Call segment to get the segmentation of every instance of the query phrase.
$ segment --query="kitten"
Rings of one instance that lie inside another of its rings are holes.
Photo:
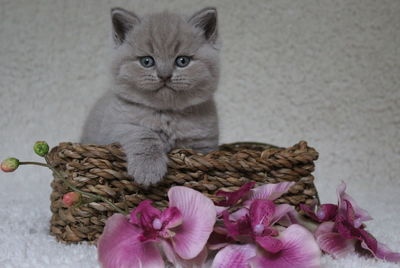
[[[217,112],[213,97],[219,78],[219,52],[217,38],[217,12],[215,8],[205,8],[189,18],[166,12],[140,17],[131,12],[120,8],[112,8],[111,13],[115,46],[112,64],[113,87],[96,104],[90,113],[85,124],[81,141],[83,143],[107,144],[117,142],[121,144],[127,156],[129,175],[133,176],[136,182],[145,186],[158,183],[167,172],[167,153],[174,148],[191,148],[202,153],[206,153],[217,148],[219,132]]]

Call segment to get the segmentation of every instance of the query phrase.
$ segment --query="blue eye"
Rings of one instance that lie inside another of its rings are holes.
[[[139,60],[142,66],[146,68],[149,68],[155,65],[155,59],[154,61],[153,57],[149,56],[143,56],[145,57],[141,57]]]
[[[190,57],[186,56],[180,56],[176,58],[175,62],[176,66],[181,67],[181,68],[185,67],[190,63],[191,59]]]

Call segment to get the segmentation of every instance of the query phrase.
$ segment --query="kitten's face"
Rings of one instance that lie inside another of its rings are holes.
[[[120,9],[114,9],[112,13],[115,39],[117,45],[113,62],[113,71],[116,92],[122,97],[129,100],[159,109],[166,109],[179,110],[205,101],[211,98],[216,89],[219,75],[218,58],[218,50],[216,46],[217,30],[215,9],[204,9],[188,19],[182,17],[178,15],[165,12],[140,18],[130,12]]]

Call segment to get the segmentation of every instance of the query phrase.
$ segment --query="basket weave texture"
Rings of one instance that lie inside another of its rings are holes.
[[[123,210],[129,210],[135,207],[143,200],[152,199],[155,206],[162,208],[167,206],[167,190],[174,185],[180,185],[189,187],[199,191],[214,200],[219,200],[215,195],[218,190],[234,191],[247,182],[256,181],[258,185],[288,181],[297,182],[290,189],[288,193],[279,198],[276,203],[286,203],[298,207],[302,203],[310,204],[318,198],[314,183],[314,178],[311,174],[314,170],[314,162],[318,157],[318,153],[315,149],[308,147],[306,142],[302,141],[290,148],[279,148],[269,145],[257,143],[238,143],[222,145],[219,150],[203,155],[188,149],[177,149],[169,152],[168,172],[163,181],[157,185],[146,189],[134,183],[131,177],[126,173],[126,157],[119,144],[103,145],[87,145],[72,143],[62,143],[52,149],[48,156],[51,165],[61,172],[71,184],[83,191],[103,196]],[[66,193],[72,191],[59,179],[55,178],[52,183],[51,206],[52,215],[50,232],[61,242],[74,243],[83,241],[96,242],[103,230],[106,219],[116,212],[113,207],[104,202],[85,200],[86,204],[74,207],[64,207],[61,197]]]

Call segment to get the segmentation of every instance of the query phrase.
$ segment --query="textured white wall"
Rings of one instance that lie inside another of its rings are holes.
[[[35,158],[30,148],[36,140],[47,140],[52,146],[61,141],[77,141],[86,114],[92,104],[108,84],[108,53],[111,48],[109,8],[117,5],[135,10],[139,14],[167,9],[188,14],[208,5],[219,7],[220,35],[223,42],[222,65],[222,76],[217,99],[221,121],[221,142],[245,140],[263,141],[287,147],[302,139],[306,140],[320,152],[316,174],[318,187],[323,200],[335,202],[335,186],[342,179],[348,182],[350,193],[377,219],[369,225],[369,229],[394,249],[400,250],[400,238],[397,230],[400,196],[400,61],[400,0],[349,0],[257,1],[187,1],[183,0],[163,1],[80,1],[0,0],[0,158],[14,155],[23,159]],[[69,267],[68,263],[86,259],[82,267],[95,266],[95,250],[83,246],[65,247],[56,243],[47,234],[50,172],[36,168],[25,168],[12,175],[0,174],[0,249],[0,263],[7,267],[52,267],[56,264],[62,267]],[[393,267],[380,262],[366,261],[353,257],[345,260],[347,267]],[[343,267],[344,263],[325,258],[326,267]],[[11,259],[21,259],[13,266]]]

